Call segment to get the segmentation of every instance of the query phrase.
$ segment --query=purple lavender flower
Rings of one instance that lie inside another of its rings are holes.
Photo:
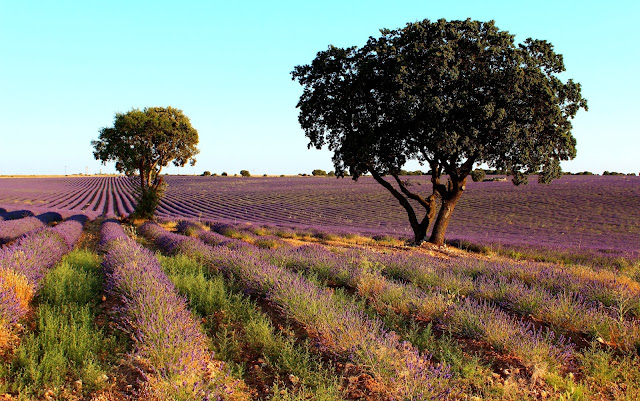
[[[174,286],[162,270],[158,261],[152,253],[124,235],[122,228],[112,221],[104,224],[102,228],[103,242],[106,252],[103,263],[106,274],[106,287],[109,294],[119,299],[122,305],[118,318],[118,326],[131,336],[135,346],[134,353],[148,362],[156,373],[167,380],[182,376],[194,380],[204,377],[211,354],[207,349],[207,341],[199,325],[193,318],[187,306],[186,300],[178,295]],[[147,226],[146,232],[153,231],[153,226]]]

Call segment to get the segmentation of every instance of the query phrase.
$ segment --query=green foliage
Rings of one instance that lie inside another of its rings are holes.
[[[87,370],[94,371],[99,364],[98,354],[104,350],[105,342],[104,335],[95,329],[93,322],[94,316],[88,306],[69,305],[61,307],[44,304],[38,310],[37,334],[29,334],[22,342],[16,353],[11,366],[11,374],[14,378],[15,385],[23,391],[32,392],[38,392],[44,387],[58,386],[64,382],[67,375],[71,374],[82,379],[89,385],[96,385],[83,377],[83,371]],[[98,378],[92,374],[94,380]]]
[[[36,328],[23,338],[11,361],[0,369],[0,375],[9,379],[9,387],[23,396],[41,397],[46,390],[53,388],[65,400],[64,392],[73,390],[64,387],[69,381],[82,380],[82,391],[86,393],[107,386],[105,373],[110,371],[104,360],[104,355],[116,356],[119,344],[114,338],[106,337],[94,324],[97,312],[97,307],[102,291],[101,284],[100,265],[95,254],[85,251],[73,251],[54,269],[47,274],[39,298],[40,303],[36,317]]]
[[[143,215],[153,214],[156,209],[150,209],[156,204],[154,197],[159,197],[162,193],[158,190],[163,183],[160,174],[161,170],[171,162],[177,167],[181,167],[188,163],[193,166],[196,162],[195,155],[199,152],[196,147],[198,143],[198,133],[191,125],[189,118],[185,116],[181,110],[170,107],[151,107],[143,110],[133,109],[126,113],[116,113],[113,126],[100,129],[99,139],[91,142],[94,149],[93,156],[104,164],[111,161],[115,162],[116,170],[129,176],[138,175],[139,183],[138,201],[142,204],[137,212]],[[150,197],[146,197],[148,192],[155,192]]]
[[[315,176],[327,176],[327,175],[326,171],[320,169],[316,169],[312,171],[312,175]]]
[[[204,171],[202,174],[202,176],[210,176],[212,175],[210,171]]]
[[[619,395],[621,399],[640,399],[640,360],[637,355],[623,356],[617,356],[611,351],[602,348],[597,345],[594,345],[579,356],[583,372],[593,380],[594,388],[602,390],[609,389],[615,394]],[[621,397],[623,393],[627,398]]]
[[[348,170],[355,180],[368,173],[393,194],[407,211],[417,243],[423,240],[436,208],[434,196],[441,197],[442,205],[430,241],[442,244],[449,218],[466,184],[466,178],[476,164],[486,163],[489,167],[509,171],[515,184],[526,183],[528,174],[538,174],[539,181],[546,183],[561,176],[560,161],[574,158],[576,153],[571,121],[579,109],[587,107],[586,100],[582,98],[580,85],[570,80],[563,82],[558,77],[564,70],[563,59],[547,41],[528,39],[516,46],[513,35],[499,29],[491,22],[442,20],[432,22],[427,20],[411,23],[398,30],[382,30],[379,38],[371,37],[363,47],[339,48],[332,46],[318,54],[311,64],[294,67],[292,75],[304,88],[298,104],[300,124],[309,140],[308,146],[320,149],[326,145],[332,151],[336,174],[343,177]],[[411,159],[428,165],[431,170],[433,191],[430,199],[413,192],[398,176],[403,166]],[[409,200],[416,201],[427,211],[420,222]],[[394,188],[391,182],[381,179],[385,175],[392,175],[399,189]]]
[[[41,293],[42,300],[53,305],[62,305],[73,303],[80,305],[90,305],[95,308],[99,299],[99,295],[101,291],[101,281],[102,277],[98,274],[97,267],[99,263],[95,254],[84,251],[74,251],[66,256],[64,261],[46,275]]]
[[[398,175],[411,176],[421,176],[426,174],[422,171],[421,170],[409,171],[402,169],[401,168],[398,174]]]
[[[141,191],[139,188],[135,190],[137,202],[134,211],[131,215],[133,218],[152,219],[156,210],[160,203],[161,198],[165,191],[167,186],[165,182],[160,177],[160,182],[157,188],[152,187],[145,191]]]
[[[524,182],[525,174],[541,172],[541,181],[557,177],[557,162],[575,157],[575,141],[571,135],[571,120],[580,108],[586,108],[586,101],[580,96],[580,85],[570,80],[563,84],[556,75],[564,71],[562,56],[555,53],[547,41],[528,39],[521,45],[514,45],[514,36],[497,28],[493,22],[424,20],[397,30],[383,30],[380,38],[372,38],[361,48],[331,48],[318,54],[312,64],[295,67],[293,77],[305,88],[298,104],[300,111],[299,121],[312,146],[320,148],[327,143],[333,150],[336,173],[342,173],[347,166],[355,178],[370,170],[383,174],[397,173],[406,161],[412,159],[428,163],[434,174],[456,174],[460,179],[470,172],[474,162],[485,162],[494,167],[511,170],[518,182]]]
[[[228,176],[227,172],[222,172],[221,176],[226,176],[224,177]]]
[[[331,177],[335,177],[336,176],[335,171],[331,170],[333,171],[330,171],[326,174]]]
[[[484,180],[486,176],[486,174],[484,170],[480,169],[476,169],[471,173],[472,179],[475,182],[480,182]]]
[[[247,170],[241,170],[240,173],[241,176],[244,177],[250,177],[251,175],[249,171]]]
[[[254,244],[260,248],[265,249],[274,249],[279,248],[282,244],[281,242],[276,240],[277,239],[269,238],[261,238],[254,241]]]

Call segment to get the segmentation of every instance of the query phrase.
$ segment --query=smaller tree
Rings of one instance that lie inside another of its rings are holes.
[[[471,173],[472,179],[475,182],[480,182],[484,180],[486,176],[486,172],[484,170],[480,169],[476,169]]]
[[[227,172],[222,172],[221,176],[226,176],[224,177],[228,176]]]
[[[240,173],[241,176],[245,177],[249,177],[251,176],[249,171],[247,170],[241,170]]]
[[[159,174],[171,161],[177,167],[181,167],[188,163],[193,166],[197,160],[193,157],[197,154],[198,133],[191,125],[189,118],[185,116],[181,110],[170,107],[151,107],[143,110],[133,109],[126,113],[116,113],[113,126],[102,128],[98,139],[91,142],[94,149],[93,156],[104,164],[113,161],[118,172],[131,176],[138,175],[139,179],[136,208],[133,215],[137,217],[149,218],[153,216],[166,185]]]
[[[212,175],[210,171],[204,171],[202,175],[203,176],[210,176]]]
[[[312,171],[312,175],[315,176],[327,176],[327,175],[326,171],[320,169],[316,169]]]

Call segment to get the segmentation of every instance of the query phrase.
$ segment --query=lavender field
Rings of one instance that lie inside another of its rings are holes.
[[[27,204],[5,203],[0,230],[5,242],[0,249],[0,395],[6,399],[129,400],[404,400],[638,399],[640,392],[640,265],[618,270],[490,257],[452,249],[435,251],[419,247],[405,247],[400,239],[351,234],[347,231],[384,233],[362,224],[343,231],[322,214],[319,197],[307,196],[309,224],[286,219],[274,205],[262,214],[269,224],[249,223],[230,212],[220,218],[194,217],[189,212],[206,204],[205,179],[173,177],[173,189],[163,206],[164,218],[134,224],[113,218],[109,202],[118,194],[111,179],[78,179],[76,194],[70,189],[44,195],[46,188],[23,189],[22,200],[30,190],[45,200],[34,209],[43,210],[49,201],[59,212],[26,213]],[[287,186],[267,192],[266,179],[217,179],[224,191],[207,191],[236,205],[271,192],[289,202],[291,216],[302,220],[302,206],[293,207],[296,196],[287,193]],[[270,180],[295,187],[333,188],[335,199],[345,199],[349,182],[291,178]],[[197,188],[201,193],[182,212],[169,206]],[[385,200],[363,181],[351,194]],[[492,192],[478,183],[470,189]],[[578,180],[564,184],[579,187]],[[345,208],[356,217],[356,208]],[[595,180],[583,180],[592,187]]]
[[[539,185],[532,177],[530,185],[515,187],[509,182],[470,182],[455,212],[448,233],[450,239],[464,240],[479,244],[500,244],[611,251],[623,254],[638,254],[640,242],[640,176],[566,176],[548,185]],[[169,189],[157,213],[158,217],[171,218],[215,219],[220,221],[283,225],[343,232],[410,237],[411,231],[404,211],[393,197],[372,179],[366,176],[357,182],[347,179],[311,177],[219,177],[167,176]],[[16,178],[0,180],[0,206],[12,210],[20,209],[79,212],[95,217],[100,216],[111,217],[128,215],[133,209],[132,183],[124,177],[71,177],[67,178]],[[411,181],[429,188],[425,178],[409,177]]]

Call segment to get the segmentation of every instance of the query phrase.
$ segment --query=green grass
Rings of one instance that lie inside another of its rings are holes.
[[[104,387],[110,367],[110,359],[114,359],[122,343],[113,337],[106,336],[94,323],[98,310],[97,306],[102,294],[102,278],[99,261],[97,255],[88,251],[76,250],[67,255],[62,262],[47,274],[37,299],[39,304],[35,316],[35,329],[23,338],[12,359],[0,368],[1,375],[7,379],[0,390],[19,394],[19,399],[26,400],[42,397],[47,390],[52,390],[56,396],[64,398],[70,394],[81,395]],[[82,384],[81,388],[75,381],[81,380]]]
[[[614,355],[614,353],[603,349],[597,345],[594,345],[580,356],[580,361],[584,372],[591,388],[592,392],[604,392],[607,396],[615,399],[628,400],[636,400],[640,399],[640,357],[637,355]]]
[[[275,327],[270,318],[249,298],[218,274],[210,272],[195,261],[184,256],[178,255],[171,257],[159,256],[162,266],[181,294],[187,296],[192,311],[205,319],[205,327],[210,332],[217,357],[235,364],[235,373],[246,375],[250,367],[245,365],[247,353],[251,353],[264,361],[265,371],[273,370],[274,392],[274,399],[290,400],[303,399],[310,394],[314,394],[314,400],[332,400],[341,399],[339,376],[334,369],[309,352],[309,344],[305,341],[298,341],[289,327]],[[296,385],[290,386],[294,380]]]

